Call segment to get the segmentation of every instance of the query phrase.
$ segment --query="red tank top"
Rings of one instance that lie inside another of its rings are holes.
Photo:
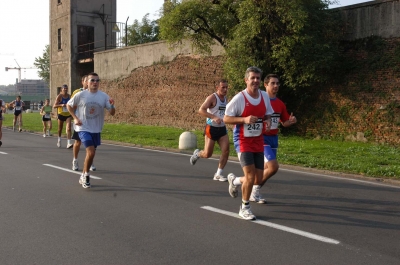
[[[259,105],[252,105],[246,97],[244,93],[242,92],[245,101],[245,105],[244,110],[241,117],[246,117],[251,115],[259,117],[257,123],[251,124],[241,124],[239,132],[239,142],[240,152],[263,152],[264,148],[263,147],[263,134],[264,128],[263,119],[266,112],[266,108],[264,99],[260,90],[259,92],[261,99]]]

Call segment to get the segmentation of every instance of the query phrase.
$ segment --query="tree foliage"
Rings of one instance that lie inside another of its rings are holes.
[[[159,40],[159,28],[158,24],[156,20],[151,21],[148,17],[150,17],[148,13],[143,17],[141,22],[135,19],[133,24],[129,26],[128,25],[127,34],[127,44],[130,45],[135,45],[140,44],[157,41]],[[125,36],[122,41],[125,42]]]
[[[48,84],[49,84],[50,78],[50,46],[48,45],[46,45],[44,51],[43,49],[43,53],[42,57],[35,57],[34,64],[39,70],[38,71],[38,75]]]
[[[219,43],[225,48],[226,60],[224,67],[225,73],[234,88],[239,89],[243,87],[244,72],[250,66],[256,66],[260,68],[266,73],[277,73],[283,78],[285,85],[293,90],[326,81],[336,65],[335,61],[338,55],[338,42],[341,30],[339,23],[340,19],[336,18],[337,13],[328,10],[329,0],[190,0],[181,2],[176,0],[164,4],[164,15],[159,21],[161,38],[172,44],[184,39],[190,40],[195,50],[205,54],[210,54],[210,45],[215,42]]]

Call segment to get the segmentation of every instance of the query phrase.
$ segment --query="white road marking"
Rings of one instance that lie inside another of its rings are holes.
[[[261,220],[254,220],[256,221],[251,221],[251,222],[273,228],[287,232],[295,234],[312,239],[320,241],[325,243],[336,244],[340,244],[340,241],[322,236],[314,234],[300,230],[277,224]],[[241,219],[237,213],[235,213],[208,206],[203,206],[200,208],[207,210],[218,213]]]
[[[1,154],[7,154],[9,153],[1,152],[0,153]]]
[[[83,173],[76,171],[60,167],[49,164],[44,164],[42,165],[54,168],[65,171],[76,174],[80,175]],[[95,179],[102,179],[99,177],[95,177],[97,176],[90,175],[90,178]]]

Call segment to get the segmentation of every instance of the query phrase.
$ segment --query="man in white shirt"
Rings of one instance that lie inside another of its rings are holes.
[[[246,220],[255,220],[256,216],[251,212],[249,201],[253,185],[256,180],[261,181],[263,176],[264,162],[263,132],[270,129],[271,121],[271,116],[273,112],[268,94],[259,89],[261,80],[262,70],[256,67],[249,67],[245,73],[245,77],[246,89],[235,95],[226,107],[224,122],[227,124],[236,124],[233,133],[234,146],[244,173],[244,177],[238,177],[231,173],[228,174],[229,190],[229,194],[234,198],[238,196],[237,187],[241,185],[242,189],[242,202],[239,212],[239,216]]]
[[[110,98],[107,94],[98,89],[100,80],[98,75],[95,73],[90,73],[88,76],[88,89],[76,94],[67,104],[68,110],[74,120],[74,128],[78,133],[79,137],[86,148],[86,155],[82,174],[79,181],[83,188],[90,188],[90,168],[93,162],[97,146],[101,144],[100,134],[104,124],[104,109],[107,109],[111,115],[115,114],[114,100]]]

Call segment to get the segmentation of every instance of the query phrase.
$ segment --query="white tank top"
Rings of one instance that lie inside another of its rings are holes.
[[[227,101],[226,97],[224,97],[224,101],[222,102],[219,97],[216,93],[212,94],[216,97],[216,104],[213,108],[209,108],[208,107],[207,112],[216,116],[222,119],[224,118]],[[224,124],[226,123],[222,122],[219,124],[215,123],[212,119],[208,118],[206,119],[206,123],[212,126],[217,127],[222,127],[226,125]]]

